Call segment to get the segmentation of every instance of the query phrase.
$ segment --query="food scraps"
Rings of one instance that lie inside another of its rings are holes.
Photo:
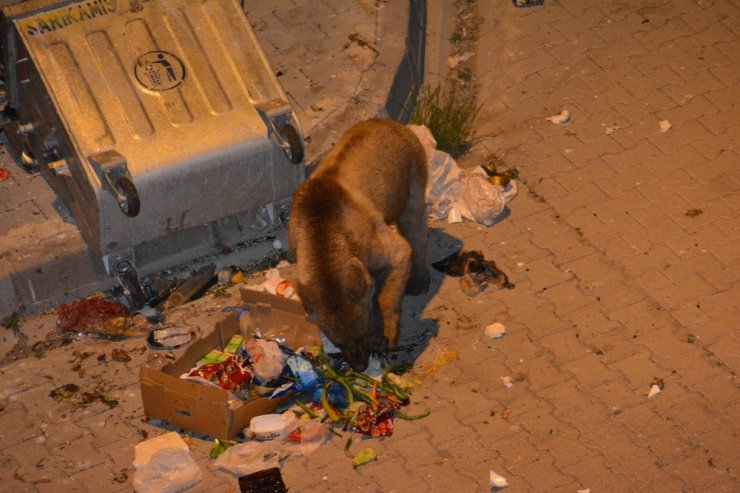
[[[120,349],[113,349],[111,356],[114,361],[119,362],[127,362],[131,361],[131,357],[128,353],[127,351]]]
[[[125,336],[130,316],[128,309],[119,303],[108,300],[101,295],[95,295],[86,298],[59,306],[57,326],[64,331],[88,333],[100,333],[110,336]]]
[[[427,375],[432,376],[443,367],[458,359],[460,354],[456,351],[451,349],[445,349],[440,351],[434,361],[426,371]]]
[[[80,387],[75,384],[68,383],[57,387],[50,391],[49,396],[59,403],[66,402],[73,403],[75,408],[96,402],[100,402],[112,408],[118,405],[119,401],[118,397],[105,394],[99,390],[92,392],[80,392]]]
[[[57,387],[50,391],[49,396],[58,402],[67,402],[81,389],[75,384],[67,384]]]

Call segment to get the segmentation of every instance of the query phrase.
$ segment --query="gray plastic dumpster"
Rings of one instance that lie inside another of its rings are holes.
[[[137,274],[168,264],[161,256],[185,249],[193,242],[225,243],[259,237],[286,214],[294,187],[304,178],[302,130],[237,0],[166,0],[2,1],[2,59],[7,96],[5,130],[13,156],[29,169],[39,169],[70,211],[86,241],[111,275],[118,275],[131,294],[138,286]]]

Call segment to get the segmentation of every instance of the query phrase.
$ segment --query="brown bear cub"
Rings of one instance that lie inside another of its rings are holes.
[[[296,263],[295,287],[308,315],[317,323],[327,338],[340,349],[351,366],[358,371],[366,369],[371,353],[382,353],[395,347],[398,339],[403,294],[422,294],[428,290],[429,276],[425,263],[427,235],[425,205],[427,170],[425,152],[417,137],[406,127],[393,120],[373,120],[358,123],[351,127],[319,164],[313,174],[294,191],[289,224],[290,249]]]

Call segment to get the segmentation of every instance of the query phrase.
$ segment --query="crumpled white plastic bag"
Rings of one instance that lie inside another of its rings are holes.
[[[478,166],[467,171],[460,168],[452,157],[447,153],[436,149],[437,143],[427,126],[421,125],[407,125],[416,134],[423,146],[427,155],[428,173],[428,181],[426,191],[426,199],[429,216],[435,219],[443,219],[449,215],[454,216],[455,212],[464,218],[489,226],[502,214],[507,203],[517,195],[517,183],[513,179],[504,187],[490,183],[484,170]]]
[[[280,376],[286,363],[287,355],[283,353],[279,346],[275,341],[258,338],[251,338],[244,341],[245,348],[250,357],[255,376],[263,383],[268,382]]]
[[[279,457],[294,455],[308,455],[317,449],[324,443],[329,440],[332,434],[329,424],[310,419],[296,421],[296,428],[290,433],[291,437],[285,436],[275,440],[265,441],[252,440],[234,445],[221,454],[214,462],[215,467],[226,470],[237,476],[242,476],[274,467],[280,467]]]
[[[179,448],[168,447],[159,450],[152,455],[147,462],[136,469],[133,479],[133,485],[136,493],[177,493],[187,489],[201,481],[202,477],[200,469],[188,450],[183,450]]]
[[[214,462],[214,466],[218,468],[224,469],[238,476],[248,475],[249,474],[274,467],[279,467],[279,451],[280,447],[273,442],[248,441],[233,446],[229,448],[218,457]]]
[[[458,196],[454,206],[464,218],[489,226],[504,212],[506,205],[517,193],[517,186],[516,181],[512,180],[504,187],[490,183],[486,173],[481,167],[475,167],[465,174],[462,180]]]

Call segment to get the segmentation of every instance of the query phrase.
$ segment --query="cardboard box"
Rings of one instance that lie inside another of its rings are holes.
[[[239,333],[248,338],[258,332],[265,338],[279,337],[284,345],[296,349],[306,345],[321,345],[318,328],[306,320],[301,302],[243,288],[241,292],[243,304],[247,307],[249,313],[242,315],[242,323],[233,312],[215,324],[213,332],[193,342],[175,362],[160,369],[142,366],[140,370],[140,381],[144,411],[146,417],[165,420],[170,424],[194,432],[206,434],[221,439],[234,439],[249,423],[253,416],[270,413],[288,398],[273,400],[263,397],[241,401],[237,400],[229,402],[229,393],[222,389],[179,378],[181,374],[189,371],[197,361],[214,348],[223,349],[233,335]]]

